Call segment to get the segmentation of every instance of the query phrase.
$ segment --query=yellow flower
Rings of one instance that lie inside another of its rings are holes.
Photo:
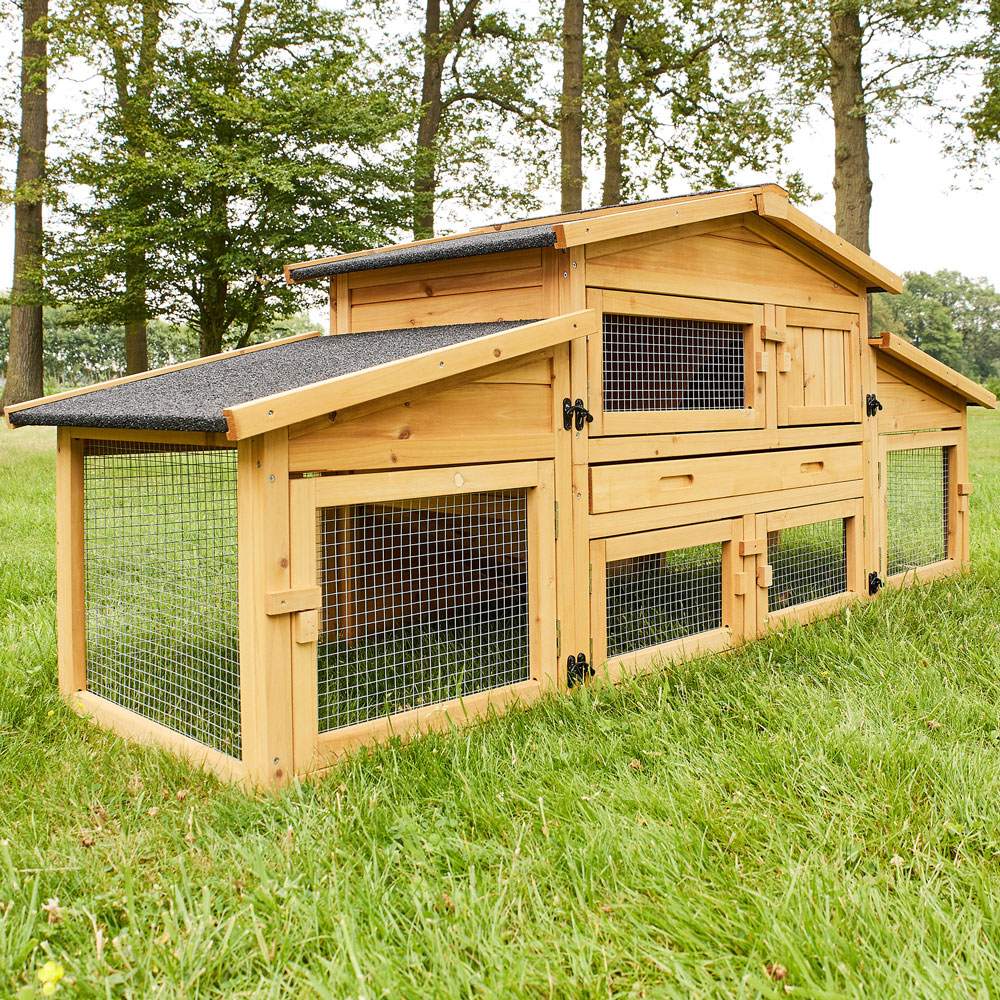
[[[54,710],[50,710],[46,713],[48,717],[52,717],[55,713],[54,714]]]
[[[37,978],[42,985],[41,991],[44,996],[50,996],[54,994],[58,986],[59,982],[65,975],[65,970],[62,965],[52,960],[48,960],[37,972]]]

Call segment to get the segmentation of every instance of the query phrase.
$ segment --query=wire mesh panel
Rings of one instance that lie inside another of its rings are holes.
[[[891,450],[886,453],[887,571],[889,576],[915,568],[928,565],[948,558],[950,451],[945,447],[923,447],[910,449]]]
[[[775,611],[847,592],[847,546],[846,523],[842,518],[828,520],[769,531],[767,540],[768,562],[772,569],[772,580],[768,595],[768,611]]]
[[[324,597],[318,655],[319,732],[442,701],[529,680],[528,573],[528,514],[526,489],[323,508],[318,511],[318,571]]]
[[[608,562],[606,573],[607,656],[620,655],[722,627],[722,544],[717,543],[657,553]]]
[[[84,443],[84,541],[87,687],[90,692],[234,757],[241,757],[240,683],[238,645],[237,486],[236,450],[94,440]]]
[[[610,412],[742,409],[745,405],[745,364],[744,325],[737,323],[713,322],[608,314],[603,319],[603,408]]]

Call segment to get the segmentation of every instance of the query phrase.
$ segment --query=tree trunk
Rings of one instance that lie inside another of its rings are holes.
[[[619,204],[622,199],[621,189],[623,168],[622,157],[622,145],[625,97],[621,77],[621,57],[623,40],[629,17],[623,9],[617,9],[608,37],[605,60],[605,86],[607,103],[605,117],[604,155],[605,169],[602,197],[602,205],[606,206]]]
[[[583,182],[582,163],[582,142],[583,120],[582,112],[584,0],[564,0],[563,43],[563,74],[560,116],[561,160],[561,208],[563,212],[581,211]]]
[[[21,81],[21,121],[15,189],[15,233],[8,369],[6,386],[0,405],[10,405],[41,396],[43,392],[42,341],[42,306],[43,274],[42,270],[43,198],[41,189],[45,171],[45,150],[47,138],[47,0],[23,0],[23,23]]]
[[[835,131],[835,170],[834,179],[836,232],[865,252],[869,252],[869,226],[872,195],[862,73],[862,34],[858,9],[840,11],[833,9],[830,16],[830,89]]]
[[[418,125],[417,144],[414,163],[413,198],[413,237],[417,240],[434,237],[436,182],[435,144],[442,114],[442,91],[443,57],[440,34],[440,0],[427,0],[423,45],[423,71],[420,119]]]
[[[149,364],[146,320],[140,319],[126,321],[125,330],[125,351],[126,373],[131,375],[148,370]]]

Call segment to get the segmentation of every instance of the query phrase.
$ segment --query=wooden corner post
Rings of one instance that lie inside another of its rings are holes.
[[[56,505],[57,623],[59,693],[65,698],[86,688],[86,648],[83,474],[83,441],[71,436],[71,428],[59,427],[57,434]]]
[[[249,782],[261,786],[284,784],[293,775],[291,627],[290,614],[268,614],[268,595],[290,591],[290,555],[288,449],[287,429],[280,429],[239,441],[238,466],[239,597],[242,754]]]

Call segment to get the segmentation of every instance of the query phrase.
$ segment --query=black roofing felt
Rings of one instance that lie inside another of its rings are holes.
[[[393,248],[367,255],[336,260],[292,269],[289,274],[295,282],[332,275],[419,263],[456,259],[519,250],[553,246],[557,240],[553,226],[549,224],[512,230],[483,233],[406,247]]]
[[[312,338],[280,345],[105,388],[9,413],[13,425],[63,425],[139,430],[225,432],[228,428],[222,409],[278,393],[514,328],[533,320],[512,321],[413,328]]]

